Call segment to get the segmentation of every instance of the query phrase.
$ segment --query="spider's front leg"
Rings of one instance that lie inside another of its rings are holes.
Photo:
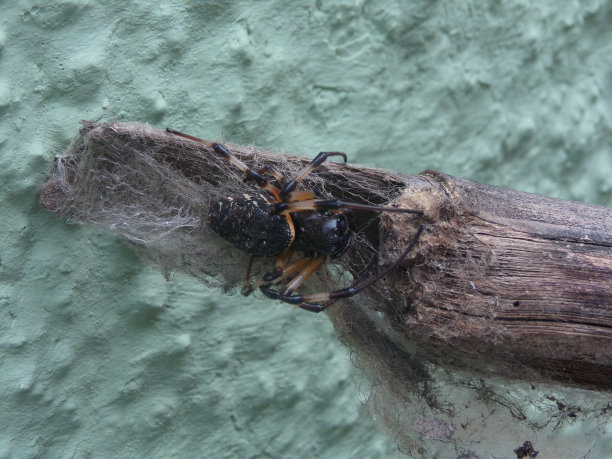
[[[289,262],[293,254],[293,249],[289,248],[277,256],[275,267],[272,272],[268,273],[255,283],[249,283],[248,276],[244,286],[241,291],[242,295],[247,296],[255,290],[263,286],[269,287],[270,285],[277,284],[283,280],[305,269],[306,265],[310,262],[310,258],[304,257],[300,258],[292,262]]]
[[[349,287],[329,292],[319,293],[302,296],[290,294],[293,290],[276,291],[265,285],[260,286],[260,291],[270,298],[278,300],[301,308],[316,313],[321,312],[340,299],[353,296],[368,288],[377,282],[397,267],[402,262],[417,243],[424,228],[421,224],[414,237],[408,246],[400,256],[388,267],[373,278],[368,280],[366,278],[371,267],[376,257],[366,269]]]
[[[369,281],[366,285],[357,287],[355,286],[359,279],[349,286],[349,287],[331,292],[312,294],[304,296],[293,295],[285,290],[281,292],[273,290],[266,286],[261,286],[260,291],[269,298],[284,302],[312,312],[318,313],[323,311],[340,299],[350,297],[355,295],[372,284]]]
[[[295,178],[288,181],[274,168],[268,165],[264,166],[259,172],[261,174],[268,173],[277,179],[282,186],[277,197],[280,202],[291,202],[309,200],[314,199],[314,193],[308,190],[300,191],[295,190],[298,184],[302,182],[308,175],[330,157],[335,156],[341,156],[346,163],[347,159],[346,153],[338,152],[320,152],[310,163],[299,172]],[[244,181],[250,180],[255,178],[247,176]]]
[[[319,211],[332,210],[340,210],[347,209],[367,211],[378,212],[386,212],[409,213],[419,215],[423,215],[422,211],[410,209],[391,207],[378,206],[337,200],[330,200],[311,199],[302,201],[288,202],[280,202],[275,205],[272,211],[273,214],[283,214],[315,210]]]
[[[283,188],[280,190],[279,197],[281,201],[290,201],[301,200],[299,199],[294,199],[293,193],[297,185],[302,181],[316,168],[332,156],[341,156],[346,163],[347,161],[347,157],[345,153],[339,152],[320,152],[308,165],[299,172],[295,178],[283,184]],[[305,199],[311,199],[310,197]]]
[[[350,288],[344,289],[342,291],[330,292],[323,294],[310,295],[306,297],[295,295],[285,294],[275,291],[268,287],[261,286],[260,291],[269,298],[287,303],[312,312],[318,313],[323,311],[339,299],[354,295],[354,294]],[[346,290],[348,294],[334,298],[331,297],[332,293],[343,292]],[[321,302],[322,304],[315,303],[317,301]]]

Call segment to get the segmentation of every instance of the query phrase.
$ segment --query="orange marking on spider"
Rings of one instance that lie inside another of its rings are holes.
[[[168,132],[205,145],[227,160],[245,174],[245,181],[253,181],[261,188],[261,192],[251,192],[225,198],[213,204],[209,211],[208,217],[211,228],[224,239],[251,256],[247,270],[247,278],[242,294],[247,295],[257,288],[268,297],[314,312],[321,312],[340,299],[353,296],[376,283],[400,264],[416,244],[424,228],[420,224],[413,239],[406,249],[393,263],[371,278],[367,277],[375,262],[376,256],[348,288],[302,296],[293,293],[330,259],[340,258],[354,242],[356,236],[345,215],[345,211],[356,210],[374,212],[386,212],[409,213],[422,216],[423,212],[416,210],[372,205],[336,200],[315,199],[315,194],[308,190],[296,190],[296,186],[331,156],[341,156],[346,163],[346,154],[338,152],[321,152],[291,180],[287,180],[273,166],[264,166],[258,171],[253,170],[233,155],[225,146],[167,128]],[[275,268],[253,284],[249,282],[252,261],[255,256],[276,256]],[[278,182],[278,187],[265,178],[264,174],[269,175]],[[295,251],[303,253],[301,258],[291,261]]]

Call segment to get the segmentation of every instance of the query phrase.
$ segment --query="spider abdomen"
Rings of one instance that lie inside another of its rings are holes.
[[[239,196],[225,198],[212,206],[209,212],[209,223],[212,229],[223,238],[241,250],[250,255],[261,256],[270,256],[279,254],[293,243],[295,236],[295,230],[289,216],[283,215],[271,215],[271,210],[274,203],[262,194],[244,194]]]

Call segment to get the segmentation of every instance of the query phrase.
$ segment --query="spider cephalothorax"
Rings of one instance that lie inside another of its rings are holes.
[[[251,256],[245,284],[242,293],[247,295],[257,288],[269,297],[315,312],[321,312],[339,299],[354,295],[374,284],[401,262],[417,242],[423,227],[419,227],[412,241],[400,257],[389,267],[367,280],[369,268],[348,287],[336,291],[300,296],[293,292],[324,264],[327,258],[338,258],[348,250],[354,240],[354,233],[345,214],[349,210],[361,210],[375,212],[401,212],[422,215],[421,211],[390,207],[386,207],[334,200],[315,199],[313,191],[296,190],[298,184],[330,156],[341,156],[346,163],[346,154],[337,152],[320,152],[294,179],[286,180],[274,167],[266,166],[258,171],[251,169],[226,149],[222,144],[211,142],[168,129],[170,133],[207,145],[245,173],[245,180],[254,180],[263,191],[238,194],[222,199],[211,206],[208,217],[211,228],[224,239]],[[276,262],[273,270],[254,283],[250,281],[251,264],[254,256],[276,256]],[[264,174],[270,175],[281,187],[276,186],[265,178]],[[302,255],[294,259],[296,252]]]

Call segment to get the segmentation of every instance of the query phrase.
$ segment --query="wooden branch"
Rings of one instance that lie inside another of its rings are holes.
[[[395,297],[410,299],[409,307],[391,314],[395,328],[423,344],[439,363],[475,369],[537,382],[544,378],[596,389],[612,389],[612,209],[566,201],[470,182],[433,171],[426,171],[395,201],[402,206],[423,205],[429,222],[426,234],[420,240],[421,252],[409,260],[410,272],[400,276]],[[413,229],[405,229],[410,223],[389,215],[387,247],[400,247],[410,239]],[[388,249],[390,259],[398,249]],[[405,290],[412,280],[412,290]]]
[[[384,314],[391,330],[388,334],[375,330],[377,340],[386,339],[399,349],[417,345],[433,362],[451,367],[475,370],[482,374],[498,374],[533,382],[552,380],[598,390],[612,390],[612,209],[549,198],[466,181],[433,171],[426,171],[417,176],[409,176],[382,170],[327,162],[316,174],[325,180],[327,191],[339,198],[362,196],[364,202],[380,202],[383,196],[396,195],[393,205],[425,211],[423,220],[409,214],[383,214],[379,228],[367,233],[373,245],[379,246],[381,262],[392,263],[410,241],[419,223],[425,224],[425,229],[414,251],[387,281],[387,294],[374,306]],[[115,162],[120,161],[122,144],[149,153],[154,160],[169,164],[191,182],[220,182],[220,168],[211,149],[142,125],[118,124],[85,125],[75,142],[83,150],[92,150],[97,155],[112,154]],[[53,173],[41,189],[40,202],[44,207],[68,217],[73,208],[64,206],[66,189]],[[229,146],[245,163],[253,160],[277,166],[304,165],[309,159],[285,156],[250,148]],[[369,317],[338,304],[330,314],[338,326],[341,320],[355,328]],[[189,205],[204,214],[204,200],[196,200]],[[74,178],[67,174],[64,178],[69,183]],[[359,307],[359,295],[354,302]]]

